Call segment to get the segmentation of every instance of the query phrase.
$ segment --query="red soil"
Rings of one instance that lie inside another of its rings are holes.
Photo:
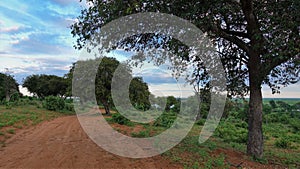
[[[16,135],[15,135],[6,141],[6,147],[2,148],[0,152],[0,168],[110,168],[108,169],[117,168],[141,168],[145,169],[150,168],[183,168],[180,165],[171,163],[171,162],[160,156],[156,156],[151,158],[141,159],[134,159],[117,156],[102,149],[93,142],[89,138],[82,129],[75,115],[67,117],[61,117],[49,122],[44,122],[32,128],[19,130]]]

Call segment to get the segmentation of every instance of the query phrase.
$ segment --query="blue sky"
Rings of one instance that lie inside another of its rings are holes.
[[[81,10],[87,6],[83,3],[79,3],[79,0],[10,0],[4,1],[0,1],[0,72],[4,72],[6,67],[16,79],[20,83],[22,83],[22,79],[29,75],[36,74],[53,74],[61,76],[67,73],[71,64],[77,60],[80,53],[73,48],[75,40],[71,35],[69,26],[75,21]],[[153,66],[148,65],[147,69],[140,73],[150,85],[150,89],[158,94],[171,95],[180,95],[179,88],[171,76],[169,72],[159,70]],[[300,97],[299,83],[283,89],[280,95],[271,95],[271,91],[266,87],[263,88],[265,97]],[[122,52],[115,51],[112,55],[121,58]],[[190,92],[186,91],[185,95]]]
[[[78,52],[74,50],[73,45],[74,40],[71,35],[69,26],[73,23],[77,15],[84,6],[84,4],[80,4],[77,0],[26,0],[9,0],[9,1],[0,1],[0,71],[4,71],[5,68],[8,68],[19,82],[22,82],[22,79],[28,75],[35,74],[52,74],[61,75],[65,74],[72,62],[76,61]]]

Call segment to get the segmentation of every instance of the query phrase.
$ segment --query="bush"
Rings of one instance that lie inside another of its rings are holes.
[[[63,99],[59,97],[51,96],[47,96],[49,97],[46,97],[44,102],[44,106],[46,109],[54,111],[63,110],[65,106],[65,103]]]
[[[19,93],[15,93],[10,97],[10,101],[14,102],[19,100],[20,98],[20,94]]]
[[[177,116],[176,115],[174,112],[164,112],[154,123],[153,125],[156,126],[164,127],[166,128],[170,128],[173,124]]]
[[[149,130],[145,130],[135,133],[136,132],[131,133],[131,136],[134,137],[141,138],[145,138],[150,137],[150,130],[148,129]]]
[[[293,129],[294,130],[293,133],[298,133],[300,130],[300,120],[295,118],[291,118],[290,120],[289,118],[289,124]]]
[[[245,124],[240,124],[243,123],[241,120],[241,123],[234,123],[232,122],[227,121],[225,122],[221,122],[216,130],[215,135],[216,135],[221,138],[226,142],[244,143],[248,142],[247,141],[247,134],[248,132],[246,128],[243,128],[247,126]]]
[[[73,103],[65,103],[65,109],[68,111],[75,112],[74,106]]]
[[[196,124],[202,126],[203,126],[206,120],[207,119],[201,119],[197,121]]]
[[[275,141],[275,145],[276,147],[286,149],[290,147],[291,146],[291,142],[287,139],[289,138],[284,137],[280,139]]]
[[[8,101],[6,102],[5,103],[6,109],[12,109],[12,103]]]
[[[113,122],[123,125],[130,125],[131,123],[131,121],[120,114],[118,113],[114,113],[116,114],[112,114],[112,122]]]

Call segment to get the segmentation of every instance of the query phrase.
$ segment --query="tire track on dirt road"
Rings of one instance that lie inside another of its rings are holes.
[[[180,165],[174,164],[160,156],[156,156],[151,158],[139,159],[134,159],[126,158],[114,155],[102,149],[89,139],[82,129],[78,121],[76,116],[67,116],[65,117],[61,117],[48,122],[44,122],[32,128],[22,130],[6,142],[6,146],[0,152],[0,168],[110,168],[141,168],[145,169],[150,168],[183,168]]]

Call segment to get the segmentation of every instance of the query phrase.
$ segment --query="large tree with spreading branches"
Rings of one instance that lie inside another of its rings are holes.
[[[299,81],[299,60],[300,38],[299,34],[300,28],[300,1],[296,0],[192,0],[189,1],[183,0],[172,1],[168,0],[144,0],[122,1],[86,0],[90,4],[87,9],[83,9],[79,17],[77,22],[72,25],[72,34],[77,37],[77,43],[75,46],[78,50],[85,46],[86,42],[106,24],[111,21],[123,16],[141,12],[161,12],[175,15],[189,21],[208,34],[215,43],[227,75],[227,83],[229,95],[239,95],[244,96],[250,94],[250,108],[248,114],[248,131],[247,153],[257,158],[261,158],[263,154],[262,111],[262,93],[261,89],[262,85],[269,85],[273,93],[279,92],[280,87],[295,83]],[[200,69],[205,69],[200,58],[191,60],[187,54],[189,49],[181,43],[171,38],[158,34],[139,34],[125,39],[116,44],[116,48],[122,48],[128,50],[137,51],[142,50],[150,46],[161,46],[181,56],[182,60],[186,60],[199,63],[198,66],[191,77],[196,79],[202,76],[198,74],[204,72]],[[197,80],[191,80],[196,83]]]

